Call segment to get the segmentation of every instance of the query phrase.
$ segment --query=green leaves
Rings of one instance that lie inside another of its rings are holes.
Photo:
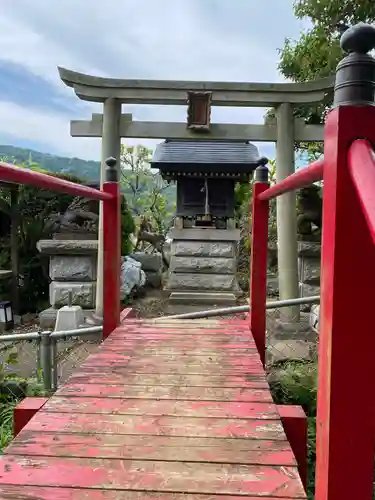
[[[125,196],[130,209],[134,216],[139,219],[142,216],[147,218],[151,223],[153,230],[158,233],[165,234],[168,229],[175,211],[175,201],[176,193],[175,186],[169,184],[162,179],[161,175],[150,168],[152,156],[152,150],[142,145],[136,146],[122,146],[121,161],[121,189]]]
[[[294,2],[294,12],[297,18],[302,19],[306,17],[310,18],[311,22],[325,27],[327,34],[333,30],[337,29],[337,24],[341,22],[350,25],[355,24],[361,21],[372,23],[375,17],[375,3],[371,0],[298,0]]]
[[[286,39],[283,48],[279,50],[280,60],[278,68],[284,77],[294,82],[304,82],[319,79],[334,74],[338,63],[343,57],[339,42],[342,31],[344,25],[351,25],[361,22],[373,23],[375,19],[375,0],[295,0],[294,5],[294,13],[297,18],[306,20],[312,27],[302,32],[298,40]],[[299,107],[295,109],[295,116],[302,118],[309,124],[324,124],[325,115],[332,104],[333,95],[328,93],[323,102],[317,105],[308,107]],[[317,144],[313,147],[309,144],[304,143],[297,146],[300,151],[306,151],[311,159],[322,153],[322,146]]]

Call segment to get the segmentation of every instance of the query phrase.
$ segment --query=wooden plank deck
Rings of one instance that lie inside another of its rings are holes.
[[[127,319],[98,349],[32,419],[0,458],[0,499],[45,500],[209,500],[302,499],[306,497],[297,470],[295,458],[284,433],[276,405],[273,403],[257,351],[246,322],[210,320],[152,322]]]

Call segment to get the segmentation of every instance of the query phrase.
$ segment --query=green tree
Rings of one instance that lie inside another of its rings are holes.
[[[333,75],[338,63],[343,56],[339,43],[340,37],[346,27],[361,22],[373,23],[375,19],[375,0],[295,0],[293,9],[296,17],[301,20],[307,20],[312,27],[301,33],[299,40],[286,39],[283,47],[280,51],[280,58],[279,69],[283,76],[294,82],[303,82]],[[323,124],[327,112],[332,104],[333,95],[329,92],[323,102],[315,106],[302,107],[295,107],[295,116],[303,118],[308,124]],[[301,151],[306,151],[311,159],[322,153],[322,144],[300,144],[297,148]]]
[[[37,311],[48,304],[48,288],[49,284],[48,259],[37,251],[37,242],[42,239],[52,238],[52,226],[47,221],[55,214],[61,214],[65,212],[73,200],[74,196],[47,190],[43,190],[27,185],[10,185],[10,187],[0,187],[0,221],[11,220],[10,229],[1,234],[0,245],[0,269],[12,269],[14,276],[12,290],[12,298],[14,309],[21,313]],[[130,253],[132,249],[130,236],[135,230],[134,220],[124,198],[122,204],[122,256]],[[82,179],[72,175],[47,172],[38,165],[29,161],[27,165],[18,165],[24,168],[28,168],[77,183],[83,183]],[[2,161],[9,161],[5,157]]]
[[[10,185],[6,187],[0,186],[0,215],[3,220],[9,219],[11,223],[9,235],[5,232],[0,243],[0,269],[12,269],[13,273],[12,288],[12,299],[14,310],[23,313],[37,310],[39,306],[48,300],[48,260],[37,251],[36,244],[41,239],[50,237],[50,230],[46,222],[51,214],[64,212],[73,199],[71,195],[61,194],[57,196],[55,192],[42,190],[26,185]],[[30,160],[27,164],[22,164],[18,166],[46,173],[41,167]],[[59,174],[51,174],[74,182],[81,182],[75,176]],[[15,162],[3,156],[2,161]]]
[[[152,155],[152,150],[141,145],[136,146],[122,146],[121,159],[121,187],[126,197],[130,209],[140,224],[141,220],[146,218],[149,223],[149,229],[157,233],[165,235],[170,226],[175,209],[175,186],[169,184],[163,180],[159,172],[154,172],[150,167]]]

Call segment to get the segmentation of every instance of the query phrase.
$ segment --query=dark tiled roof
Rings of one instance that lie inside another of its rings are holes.
[[[259,152],[257,147],[251,143],[239,142],[205,141],[175,141],[170,140],[162,143],[157,146],[154,153],[152,161],[152,166],[157,167],[161,164],[219,164],[242,165],[256,165],[259,158]]]

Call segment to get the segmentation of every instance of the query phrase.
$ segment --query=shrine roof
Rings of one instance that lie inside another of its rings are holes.
[[[151,163],[154,168],[159,168],[162,166],[201,164],[206,165],[247,165],[254,168],[258,165],[259,157],[259,153],[258,148],[253,144],[248,142],[230,141],[210,141],[206,140],[194,141],[165,140],[167,141],[157,145]]]

